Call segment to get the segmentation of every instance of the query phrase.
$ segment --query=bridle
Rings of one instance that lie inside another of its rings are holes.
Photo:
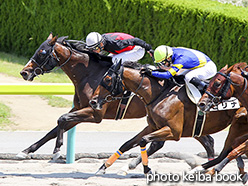
[[[123,74],[124,68],[122,65],[118,71],[114,71],[113,68],[110,68],[105,75],[104,74],[102,81],[101,79],[100,85],[104,87],[111,94],[107,94],[103,100],[103,104],[107,102],[111,102],[116,100],[127,99],[133,95],[125,96],[127,97],[120,96],[122,97],[116,96],[118,95],[126,91],[128,91],[123,83]],[[108,85],[104,82],[104,78],[110,73],[111,73],[115,76],[111,76],[111,83],[112,84]],[[137,94],[138,91],[141,87],[142,86],[145,75],[146,74],[142,74],[142,78],[140,83],[138,87],[134,92],[134,94]]]
[[[225,80],[224,84],[218,92],[216,96],[211,93],[210,92],[206,90],[205,93],[209,95],[210,97],[211,102],[210,103],[211,106],[209,108],[213,105],[215,105],[215,106],[219,104],[225,97],[226,99],[226,96],[231,85],[240,86],[242,86],[242,84],[237,84],[232,81],[230,77],[230,72],[229,74],[225,74],[221,72],[217,72],[217,74],[219,74],[224,77],[225,77],[226,80]],[[246,90],[247,88],[247,80],[248,79],[244,78],[245,84],[244,88],[242,92],[239,96],[238,98],[241,97]]]
[[[30,61],[34,62],[34,63],[38,66],[34,68],[33,74],[36,76],[41,75],[39,74],[49,73],[53,71],[53,72],[58,70],[64,66],[65,64],[69,62],[72,56],[72,48],[69,43],[65,41],[67,46],[66,46],[69,50],[70,51],[70,55],[64,63],[59,66],[55,69],[53,68],[57,66],[57,65],[60,60],[57,55],[54,48],[55,46],[55,44],[51,46],[51,47],[47,55],[44,60],[41,61],[41,63],[38,63],[34,58],[35,54],[31,59],[30,57]],[[46,66],[48,70],[44,70],[44,69]]]

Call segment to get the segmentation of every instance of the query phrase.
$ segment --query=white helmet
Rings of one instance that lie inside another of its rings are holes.
[[[103,38],[98,32],[92,32],[88,34],[86,38],[86,47],[88,48],[92,48],[96,46],[102,42]]]

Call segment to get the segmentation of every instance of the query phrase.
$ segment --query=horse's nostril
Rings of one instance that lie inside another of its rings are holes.
[[[95,100],[90,100],[89,103],[92,107],[96,107],[97,103]]]
[[[27,76],[27,72],[23,71],[20,72],[20,73],[23,77]]]
[[[202,102],[201,101],[198,105],[198,107],[202,110],[204,107],[205,109],[206,104]]]

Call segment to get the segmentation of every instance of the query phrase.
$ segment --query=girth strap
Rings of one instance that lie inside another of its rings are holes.
[[[121,119],[122,120],[124,118],[129,105],[132,99],[135,94],[129,91],[126,91],[123,95],[121,100],[120,101],[118,106],[116,115],[115,120]]]

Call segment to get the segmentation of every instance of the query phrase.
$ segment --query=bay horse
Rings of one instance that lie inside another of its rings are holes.
[[[56,137],[57,137],[56,144],[54,151],[54,159],[59,157],[60,148],[63,143],[63,133],[82,122],[87,122],[100,123],[104,119],[115,119],[117,109],[119,104],[119,100],[116,100],[108,104],[105,110],[97,111],[91,108],[89,104],[91,97],[102,77],[112,64],[111,58],[93,53],[86,50],[80,51],[74,49],[70,45],[63,37],[59,38],[50,34],[45,42],[44,41],[36,51],[33,56],[22,70],[20,73],[24,80],[31,81],[38,75],[42,75],[50,72],[57,68],[61,68],[68,76],[74,85],[75,89],[75,93],[73,102],[74,106],[68,113],[62,115],[57,121],[58,125],[38,141],[18,154],[20,157],[24,157],[31,153],[35,152],[37,150],[48,141]],[[134,96],[130,103],[124,119],[133,118],[141,118],[147,115],[144,103],[136,96]],[[212,136],[207,136],[197,137],[196,139],[203,145],[207,152],[209,160],[214,157],[213,142]],[[151,155],[163,146],[164,142],[155,142],[150,146],[148,154]],[[127,150],[133,148],[127,144]],[[138,158],[135,166],[140,162]]]
[[[191,102],[186,93],[185,86],[181,87],[177,87],[170,83],[170,80],[165,80],[164,85],[160,84],[157,78],[147,76],[139,70],[125,67],[124,68],[120,62],[116,65],[112,66],[104,76],[95,92],[91,101],[90,102],[91,106],[96,110],[106,109],[106,103],[116,99],[120,93],[122,93],[125,89],[131,91],[137,94],[142,100],[146,106],[146,109],[148,114],[147,119],[148,125],[132,139],[127,143],[131,146],[140,146],[141,150],[142,163],[143,165],[145,174],[149,173],[151,169],[148,166],[148,161],[146,147],[147,143],[154,141],[160,141],[173,140],[178,141],[182,137],[191,137],[192,135],[193,127],[195,116],[196,106],[196,105]],[[206,114],[206,122],[203,129],[202,134],[206,135],[218,132],[227,127],[235,114],[236,110],[229,110],[225,111],[221,111],[211,112]],[[99,172],[104,171],[108,167],[125,152],[125,144],[115,153],[99,168]]]
[[[235,97],[239,99],[239,100],[246,109],[247,112],[248,106],[248,102],[247,77],[243,74],[247,74],[246,70],[248,66],[246,62],[237,63],[228,68],[227,65],[220,70],[211,80],[205,94],[204,93],[198,104],[199,108],[203,111],[209,111],[210,108],[224,100],[230,99],[231,97]],[[234,134],[233,141],[231,147],[233,150],[227,155],[225,159],[214,168],[207,173],[214,175],[215,172],[219,172],[223,169],[226,164],[232,160],[237,158],[241,159],[242,154],[248,154],[248,134],[240,135],[240,130],[236,130],[236,139]],[[245,173],[244,172],[244,167],[241,172]],[[241,130],[244,131],[244,129],[242,126]],[[242,163],[241,165],[243,168],[244,166]],[[247,128],[245,131],[248,132]]]
[[[211,80],[205,93],[200,100],[198,104],[198,107],[203,111],[209,111],[209,109],[224,100],[230,99],[232,96],[237,97],[242,104],[247,110],[248,108],[248,101],[247,103],[248,96],[247,83],[247,79],[245,78],[241,75],[244,70],[247,66],[247,63],[243,62],[241,63],[237,63],[228,68],[228,66],[227,65],[220,70]]]

